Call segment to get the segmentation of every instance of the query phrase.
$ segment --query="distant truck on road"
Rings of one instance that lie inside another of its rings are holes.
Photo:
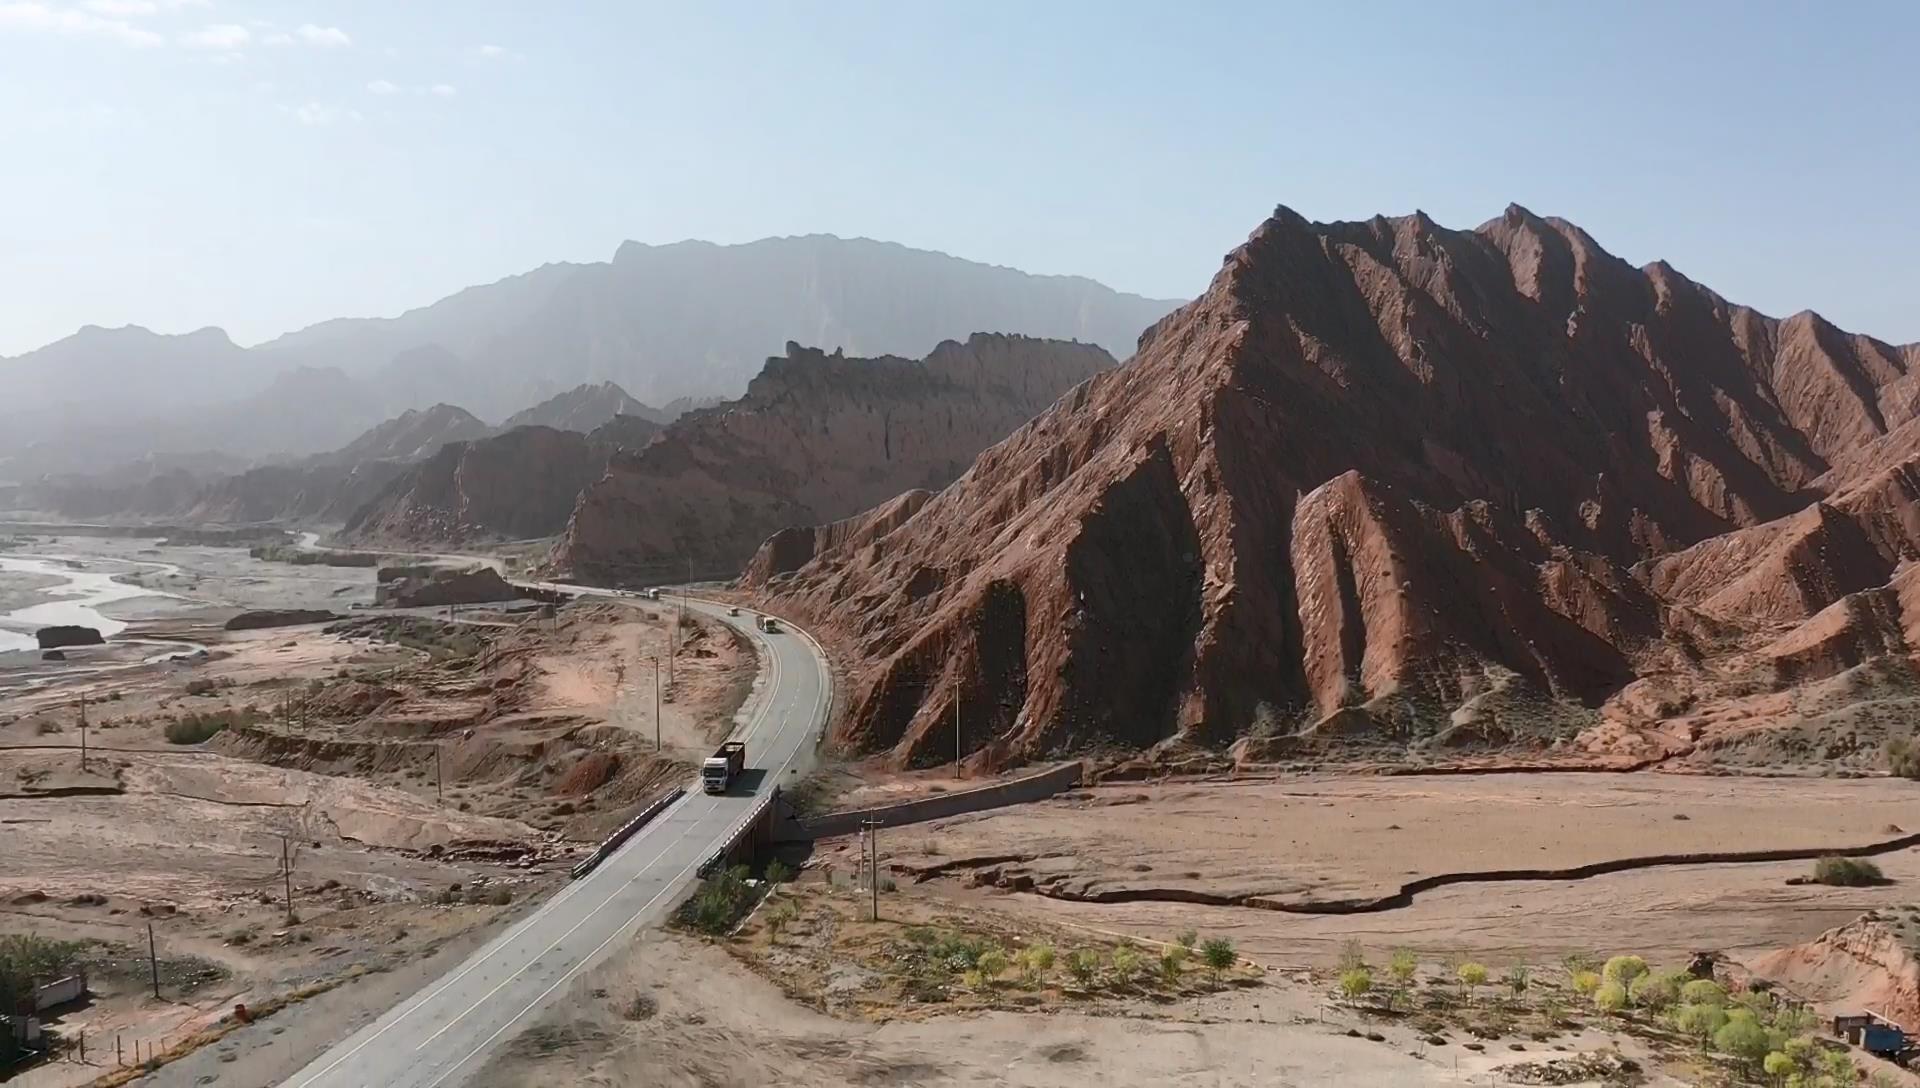
[[[702,783],[704,792],[711,794],[721,794],[727,792],[734,778],[745,769],[745,745],[743,741],[726,741],[720,745],[717,751],[702,763]]]
[[[776,633],[780,630],[777,622],[774,617],[765,615],[758,617],[757,622],[758,627],[764,633]]]

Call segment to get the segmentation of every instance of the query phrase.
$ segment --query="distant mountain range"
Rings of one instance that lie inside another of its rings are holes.
[[[609,262],[551,265],[461,292],[396,317],[330,320],[245,349],[214,328],[181,335],[94,327],[0,365],[0,479],[24,480],[49,472],[96,471],[151,456],[214,450],[257,462],[296,458],[337,447],[373,424],[405,410],[457,402],[480,418],[495,419],[573,387],[616,383],[650,405],[739,395],[767,357],[791,340],[867,356],[922,357],[938,343],[984,330],[1091,342],[1124,359],[1143,330],[1178,304],[1119,293],[1084,278],[1034,275],[889,243],[815,235],[726,246],[691,241],[662,246],[625,242]]]
[[[654,409],[636,400],[615,384],[604,384],[567,390],[492,427],[461,407],[443,403],[403,412],[364,431],[339,447],[294,461],[248,467],[225,458],[183,456],[149,457],[98,473],[50,474],[17,485],[0,484],[0,509],[75,518],[170,519],[217,524],[282,521],[328,524],[349,523],[362,506],[393,484],[403,492],[415,488],[425,462],[427,475],[467,463],[441,456],[446,451],[474,447],[476,460],[491,452],[495,461],[515,456],[499,452],[532,449],[526,435],[536,431],[577,447],[591,438],[601,465],[616,447],[642,445],[681,411]],[[557,531],[582,483],[550,500],[561,505],[552,531]]]

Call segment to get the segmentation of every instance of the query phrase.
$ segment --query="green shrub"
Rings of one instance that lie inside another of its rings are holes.
[[[1713,1044],[1716,1049],[1753,1067],[1760,1067],[1771,1048],[1771,1040],[1767,1032],[1753,1016],[1743,1010],[1736,1010],[1728,1015],[1727,1022],[1713,1033]]]
[[[1649,972],[1634,979],[1628,989],[1633,1002],[1637,1006],[1656,1011],[1665,1009],[1678,1000],[1681,989],[1687,977],[1684,972]]]
[[[1390,955],[1388,967],[1390,973],[1396,982],[1403,985],[1411,981],[1418,970],[1419,963],[1417,955],[1409,948],[1402,947],[1394,949]]]
[[[1813,875],[1814,882],[1834,886],[1868,886],[1883,883],[1885,879],[1877,865],[1865,859],[1838,857],[1831,856],[1819,859],[1816,863]]]
[[[1678,1006],[1670,1016],[1676,1029],[1696,1039],[1704,1046],[1713,1035],[1728,1023],[1728,1014],[1722,1005],[1710,1003],[1691,1003]]]
[[[1099,965],[1099,955],[1088,948],[1074,951],[1068,958],[1067,965],[1070,974],[1083,987],[1089,984],[1097,972]]]
[[[1131,984],[1139,974],[1140,958],[1138,951],[1129,944],[1121,944],[1112,951],[1111,958],[1112,973],[1117,983],[1124,985]]]
[[[697,891],[680,909],[678,917],[682,924],[712,936],[726,935],[752,907],[756,898],[755,889],[748,883],[749,871],[745,865],[734,865],[705,880]]]
[[[25,934],[0,934],[0,1009],[13,1010],[31,996],[34,987],[65,975],[83,946],[78,942],[58,941]]]
[[[1238,961],[1237,953],[1232,941],[1225,938],[1212,938],[1205,941],[1201,946],[1202,959],[1217,983],[1221,974],[1232,967]]]
[[[1648,973],[1648,966],[1642,957],[1635,955],[1618,955],[1607,960],[1601,972],[1604,981],[1618,983],[1623,987],[1629,987],[1635,979]]]
[[[1696,979],[1682,984],[1678,999],[1688,1005],[1702,1005],[1718,1007],[1724,1007],[1727,1002],[1727,991],[1717,982],[1710,979]]]
[[[1629,995],[1625,987],[1616,981],[1607,981],[1602,983],[1593,995],[1593,1004],[1599,1011],[1611,1014],[1616,1013],[1626,1007]]]
[[[1363,966],[1351,968],[1341,973],[1339,983],[1342,994],[1350,1001],[1356,1001],[1371,991],[1372,987],[1371,973]]]

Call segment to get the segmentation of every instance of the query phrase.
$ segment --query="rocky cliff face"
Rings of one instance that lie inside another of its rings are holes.
[[[502,432],[525,426],[539,426],[588,433],[621,415],[638,417],[660,423],[669,421],[661,412],[638,401],[612,381],[595,384],[583,384],[508,417],[500,426]]]
[[[788,345],[786,356],[771,358],[742,399],[688,414],[669,426],[651,445],[613,458],[605,478],[583,493],[555,555],[556,563],[582,579],[643,581],[684,574],[690,556],[698,574],[731,576],[775,530],[845,517],[913,488],[939,489],[960,474],[976,454],[1023,423],[1069,388],[1114,365],[1111,357],[1095,345],[978,333],[963,344],[948,340],[919,362],[894,357],[856,358]]]
[[[359,542],[409,545],[462,544],[491,539],[522,539],[555,535],[565,527],[579,494],[605,474],[609,458],[626,443],[641,444],[659,431],[657,426],[635,416],[618,416],[588,435],[542,426],[523,426],[487,439],[446,443],[432,456],[402,472],[347,520],[342,537]]]
[[[1803,620],[1847,594],[1885,583],[1899,559],[1920,554],[1919,473],[1900,460],[1914,443],[1920,352],[1840,331],[1810,313],[1779,321],[1724,300],[1661,262],[1638,270],[1606,253],[1578,227],[1516,208],[1473,231],[1446,230],[1423,216],[1318,225],[1282,208],[1230,256],[1205,296],[1150,328],[1131,363],[1074,390],[889,529],[882,514],[820,548],[787,533],[769,542],[748,575],[773,601],[856,644],[861,661],[843,739],[908,763],[952,752],[955,699],[969,744],[995,763],[1070,749],[1226,742],[1241,735],[1363,736],[1394,745],[1550,744],[1595,727],[1638,676],[1705,677],[1707,656],[1760,647],[1765,625]]]
[[[414,461],[430,456],[446,443],[481,438],[491,433],[492,428],[462,408],[447,404],[438,404],[426,409],[409,410],[372,428],[338,449],[309,459],[310,463],[351,465],[373,460]]]

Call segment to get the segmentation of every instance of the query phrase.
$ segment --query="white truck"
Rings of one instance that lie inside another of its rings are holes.
[[[723,742],[713,755],[704,760],[702,767],[702,786],[705,793],[720,794],[726,793],[733,779],[744,770],[745,748],[744,741],[730,741]]]
[[[771,616],[761,615],[757,620],[757,625],[760,631],[764,633],[776,633],[780,630],[777,620]]]

